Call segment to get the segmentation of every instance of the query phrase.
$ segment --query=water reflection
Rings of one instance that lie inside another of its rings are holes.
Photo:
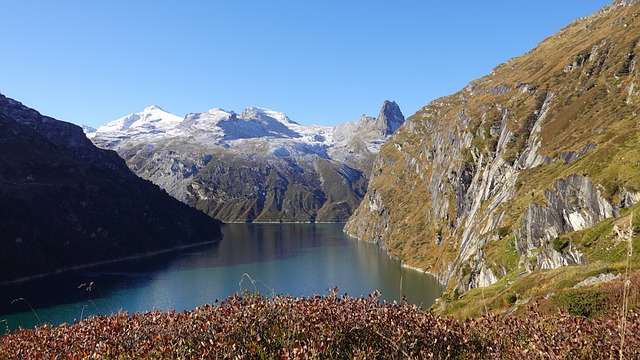
[[[365,296],[378,289],[388,301],[398,300],[404,295],[413,303],[430,306],[442,290],[433,277],[401,266],[399,262],[391,259],[377,246],[352,239],[342,233],[342,224],[231,224],[223,228],[224,240],[218,243],[189,249],[176,253],[67,273],[23,284],[0,287],[0,316],[0,320],[6,319],[11,328],[21,325],[26,327],[36,325],[37,321],[24,302],[11,303],[13,299],[24,298],[35,308],[38,315],[44,322],[57,324],[97,313],[108,314],[122,309],[130,312],[157,309],[187,310],[218,299],[223,299],[243,289],[258,290],[264,294],[276,293],[303,296],[326,293],[326,289],[337,286],[340,292],[355,296]],[[95,284],[90,291],[77,285],[88,282]],[[256,280],[254,286],[245,274]]]

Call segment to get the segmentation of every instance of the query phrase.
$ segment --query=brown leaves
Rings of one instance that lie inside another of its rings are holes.
[[[124,313],[89,318],[75,325],[54,327],[46,325],[30,330],[20,330],[0,338],[0,359],[65,358],[183,358],[188,359],[211,358],[380,358],[591,358],[619,357],[620,335],[619,319],[615,315],[589,319],[562,314],[550,317],[532,311],[524,317],[501,317],[494,315],[463,321],[437,316],[408,304],[390,304],[379,301],[379,293],[366,298],[339,297],[334,289],[328,296],[303,298],[280,296],[271,299],[249,294],[231,297],[217,306],[206,305],[189,312],[174,312]],[[638,312],[630,312],[627,318],[628,323],[624,352],[625,358],[640,358],[640,318]]]

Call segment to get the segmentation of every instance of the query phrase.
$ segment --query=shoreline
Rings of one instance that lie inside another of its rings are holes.
[[[176,246],[172,248],[152,251],[115,259],[95,262],[79,265],[75,265],[59,269],[49,273],[33,275],[7,281],[0,281],[0,287],[20,283],[27,282],[61,274],[67,272],[76,271],[99,266],[145,258],[165,254],[176,251],[194,247],[212,244],[216,243],[222,240],[223,236],[214,240]],[[247,222],[240,221],[236,222],[221,222],[220,226],[221,228],[228,224],[265,225],[272,225],[281,224],[285,225],[290,224],[345,224],[346,222],[333,221],[331,222],[286,222],[282,221],[264,222]]]
[[[357,236],[353,235],[346,231],[343,232],[348,235],[348,236],[359,241],[376,245],[381,249],[385,251],[386,255],[391,259],[399,261],[402,268],[410,269],[418,272],[432,276],[437,280],[440,285],[446,288],[447,286],[438,275],[427,270],[412,266],[407,264],[400,259],[390,254],[389,252],[381,243],[377,242],[364,240]]]
[[[148,252],[110,260],[101,261],[85,264],[72,266],[58,269],[53,272],[43,274],[33,275],[9,281],[0,282],[0,287],[10,285],[41,279],[52,276],[62,274],[66,272],[76,271],[104,265],[112,264],[116,263],[151,257],[165,254],[194,247],[214,244],[223,240],[222,235],[220,238],[208,241],[182,245],[179,245],[171,248]]]
[[[345,224],[348,222],[346,221],[223,221],[222,226],[226,224]]]

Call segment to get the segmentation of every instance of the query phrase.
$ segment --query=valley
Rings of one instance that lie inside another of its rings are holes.
[[[93,128],[59,121],[0,94],[0,282],[26,310],[6,310],[7,335],[0,339],[0,359],[18,358],[26,353],[59,357],[73,351],[88,357],[172,357],[341,358],[345,357],[438,358],[632,358],[640,356],[640,90],[640,0],[616,0],[589,16],[578,18],[525,53],[503,63],[449,95],[434,99],[406,119],[397,102],[385,100],[378,114],[333,126],[301,125],[282,112],[251,106],[239,113],[219,108],[181,116],[154,105]],[[113,294],[82,300],[47,295],[54,290],[41,284],[63,278],[65,288],[105,281]],[[108,315],[99,311],[80,323],[72,316],[101,298],[125,304]],[[51,315],[56,323],[10,333],[16,324],[39,311]],[[34,309],[19,293],[30,286],[41,303]],[[461,51],[459,57],[473,67],[474,56]],[[105,338],[95,337],[99,327],[111,334]],[[342,284],[351,292],[341,296]]]

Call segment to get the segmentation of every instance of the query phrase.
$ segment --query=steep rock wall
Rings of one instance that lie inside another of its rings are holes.
[[[635,2],[617,2],[593,15],[576,21],[523,56],[496,67],[492,73],[471,83],[458,93],[434,101],[409,118],[382,149],[375,163],[367,195],[344,228],[346,232],[363,240],[377,242],[391,254],[408,264],[434,274],[444,283],[462,290],[490,285],[510,272],[532,271],[589,261],[580,249],[570,243],[558,245],[560,235],[590,227],[607,218],[617,216],[620,209],[636,202],[639,188],[640,156],[635,143],[638,139],[638,74],[635,55],[640,43],[637,36],[639,5]]]

